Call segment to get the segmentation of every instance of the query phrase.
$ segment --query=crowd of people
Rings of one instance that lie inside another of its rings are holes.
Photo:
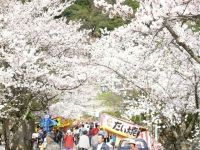
[[[34,146],[35,150],[37,149],[44,150],[61,150],[59,149],[66,150],[72,150],[76,149],[81,150],[86,150],[90,149],[97,150],[110,150],[115,148],[116,136],[112,134],[108,133],[101,128],[100,127],[97,123],[82,123],[80,124],[75,126],[71,128],[63,129],[53,129],[49,132],[48,133],[46,132],[41,128],[38,129],[38,133],[36,137],[34,139]]]

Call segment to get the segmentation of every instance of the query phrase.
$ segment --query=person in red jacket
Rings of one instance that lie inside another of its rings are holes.
[[[64,137],[64,144],[65,150],[73,150],[74,142],[74,138],[72,134],[71,130],[68,130],[65,136]]]
[[[95,124],[95,129],[94,127],[91,131],[92,136],[94,136],[98,133],[100,129],[99,130],[99,125],[97,124]]]

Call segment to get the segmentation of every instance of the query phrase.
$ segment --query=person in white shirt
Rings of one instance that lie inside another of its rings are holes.
[[[93,136],[92,135],[91,142],[92,147],[98,144],[98,134],[97,134]]]
[[[87,130],[85,130],[81,133],[83,133],[83,135],[81,135],[79,140],[78,147],[79,150],[88,150],[90,147],[89,137],[87,135]]]
[[[84,126],[84,129],[88,130],[86,131],[89,132],[90,126],[87,122]]]

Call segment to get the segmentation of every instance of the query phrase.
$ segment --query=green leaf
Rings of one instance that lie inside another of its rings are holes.
[[[102,11],[95,7],[92,0],[76,0],[74,4],[67,8],[59,15],[54,17],[56,19],[61,17],[65,17],[69,20],[75,21],[80,20],[81,20],[83,25],[82,24],[81,29],[93,29],[92,34],[95,35],[101,35],[100,29],[102,29],[107,28],[109,32],[110,31],[113,30],[118,27],[126,24],[130,22],[126,21],[123,20],[123,19],[119,17],[115,17],[111,19],[107,14],[102,14]],[[110,0],[112,1],[114,0]]]

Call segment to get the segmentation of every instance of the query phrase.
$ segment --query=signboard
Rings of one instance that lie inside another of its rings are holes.
[[[150,146],[151,148],[151,138],[148,129],[147,129],[143,127],[132,123],[121,119],[116,118],[107,114],[101,114],[100,117],[100,126],[104,128],[103,129],[116,135],[117,137],[118,143],[119,141],[119,140],[126,137],[129,138],[141,138],[145,140],[149,148]]]
[[[101,114],[100,117],[100,124],[104,129],[109,131],[110,132],[120,135],[124,137],[133,137],[137,136],[137,135],[140,131],[140,126],[134,124],[111,116],[106,114]]]

